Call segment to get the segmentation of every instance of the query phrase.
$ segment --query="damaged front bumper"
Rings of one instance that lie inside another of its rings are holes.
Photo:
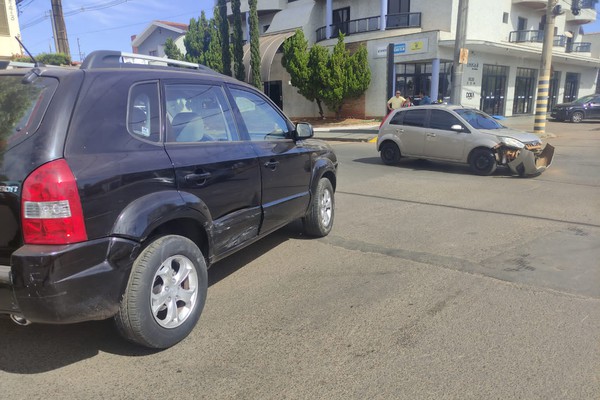
[[[521,176],[535,176],[540,174],[546,170],[551,164],[554,154],[555,148],[548,143],[539,154],[524,148],[514,152],[515,157],[506,163],[512,172]]]

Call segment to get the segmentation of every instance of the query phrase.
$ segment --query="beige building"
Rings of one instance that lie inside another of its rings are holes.
[[[18,13],[15,0],[0,0],[0,59],[8,59],[13,55],[17,54],[21,55],[22,53],[21,48],[15,37],[16,36],[20,37],[20,32],[18,18]]]

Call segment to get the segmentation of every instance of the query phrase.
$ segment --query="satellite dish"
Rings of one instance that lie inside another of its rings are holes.
[[[565,31],[564,34],[565,37],[569,38],[573,38],[573,33],[569,31]]]

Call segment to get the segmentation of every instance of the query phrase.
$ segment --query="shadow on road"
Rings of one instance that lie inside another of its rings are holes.
[[[403,159],[396,165],[385,166],[390,168],[409,169],[415,171],[428,171],[454,174],[471,175],[475,176],[471,171],[469,166],[457,164],[437,162],[423,159],[412,159]],[[353,160],[354,162],[373,165],[384,165],[379,157],[369,157],[367,158],[361,158]],[[500,178],[517,177],[512,175],[511,171],[505,167],[498,167],[492,177]]]
[[[121,338],[114,327],[112,319],[65,325],[54,325],[34,324],[27,326],[18,326],[6,316],[0,316],[0,371],[18,374],[36,374],[54,370],[91,358],[103,352],[130,357],[142,357],[158,353],[160,350],[147,349],[128,342]],[[264,238],[243,250],[213,265],[209,270],[209,287],[231,275],[258,257],[290,239],[303,239],[301,222],[297,221]]]

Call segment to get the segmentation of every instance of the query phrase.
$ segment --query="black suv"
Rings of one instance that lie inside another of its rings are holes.
[[[600,119],[600,94],[595,94],[582,97],[569,103],[562,103],[554,106],[551,113],[551,117],[558,121],[562,121],[569,120],[574,123],[578,123],[586,119]]]
[[[314,139],[310,124],[292,124],[268,98],[252,87],[198,65],[119,52],[101,51],[90,54],[79,68],[43,67],[0,71],[0,314],[10,314],[15,323],[70,323],[114,317],[119,333],[133,342],[152,348],[166,348],[187,337],[200,317],[207,294],[207,267],[296,219],[302,218],[306,233],[319,238],[328,234],[333,225],[337,159],[330,146]]]

